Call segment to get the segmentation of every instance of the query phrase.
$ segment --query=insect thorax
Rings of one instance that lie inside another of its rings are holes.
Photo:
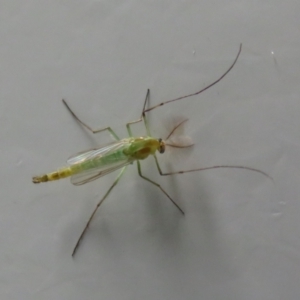
[[[130,146],[125,149],[124,150],[124,154],[131,157],[132,159],[137,160],[142,160],[148,157],[149,155],[153,155],[159,149],[160,145],[159,140],[156,139],[151,137],[138,137],[136,138],[132,138],[130,141]]]

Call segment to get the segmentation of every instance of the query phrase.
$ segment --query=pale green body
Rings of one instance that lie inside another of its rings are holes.
[[[67,177],[72,176],[71,179],[72,183],[76,185],[80,185],[93,180],[107,174],[131,163],[136,160],[142,160],[153,154],[162,147],[162,141],[148,136],[146,137],[136,137],[126,138],[112,143],[105,146],[80,153],[67,160],[69,166],[60,169],[55,172],[50,173],[40,176],[34,177],[34,183],[43,182],[56,180]]]

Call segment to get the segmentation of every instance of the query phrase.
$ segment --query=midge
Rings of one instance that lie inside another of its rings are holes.
[[[63,102],[69,111],[78,122],[85,128],[95,134],[100,132],[107,131],[113,136],[116,141],[97,148],[78,153],[67,160],[68,166],[61,168],[54,172],[32,178],[33,183],[38,183],[57,180],[62,178],[71,177],[71,182],[75,185],[81,185],[90,182],[116,170],[121,169],[116,179],[103,197],[99,202],[91,215],[74,248],[72,255],[73,257],[97,210],[118,182],[123,174],[127,166],[135,161],[137,162],[138,173],[140,177],[158,187],[166,196],[178,209],[184,215],[183,211],[178,205],[160,185],[142,174],[140,160],[145,160],[148,156],[153,155],[159,174],[163,176],[170,175],[221,168],[228,168],[243,169],[257,172],[269,178],[271,177],[264,172],[257,169],[243,166],[223,165],[204,167],[167,173],[163,172],[157,159],[156,152],[164,153],[167,146],[168,147],[185,148],[194,145],[191,143],[175,143],[170,139],[174,133],[187,119],[176,125],[165,139],[157,138],[152,137],[150,131],[145,113],[163,105],[199,94],[216,84],[228,74],[235,64],[241,52],[242,45],[241,44],[238,53],[233,63],[223,75],[214,82],[197,92],[161,103],[150,108],[146,108],[150,92],[148,88],[144,104],[140,119],[127,123],[126,125],[129,136],[128,138],[120,139],[116,133],[109,127],[103,128],[98,130],[94,130],[80,120],[70,108],[67,103],[63,100]],[[147,136],[137,137],[132,137],[131,125],[143,121],[145,125]]]

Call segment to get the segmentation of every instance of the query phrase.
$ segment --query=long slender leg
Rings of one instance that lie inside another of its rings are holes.
[[[156,155],[154,155],[155,160],[158,171],[161,176],[165,176],[178,174],[182,174],[192,172],[208,170],[220,168],[225,168],[242,169],[256,172],[261,174],[270,179],[274,182],[274,179],[266,173],[260,170],[253,168],[242,166],[221,165],[220,165],[208,167],[205,167],[187,170],[184,170],[166,173],[162,172],[162,171],[158,162]]]
[[[140,176],[141,177],[145,180],[151,183],[159,188],[169,199],[179,210],[183,215],[184,213],[184,212],[180,207],[168,194],[159,184],[146,177],[143,175],[142,175],[140,162],[138,160],[137,162],[138,172]]]
[[[134,136],[132,134],[132,132],[130,126],[133,124],[140,122],[143,120],[144,120],[146,129],[148,135],[150,135],[149,129],[147,124],[147,120],[145,118],[145,114],[144,114],[147,103],[149,101],[150,89],[148,89],[146,95],[144,103],[142,112],[140,118],[134,121],[132,121],[126,124],[127,130],[130,137]]]
[[[148,112],[158,107],[162,106],[166,104],[180,100],[193,96],[197,95],[203,92],[216,84],[220,81],[229,73],[236,63],[241,52],[242,48],[242,44],[240,44],[239,50],[237,55],[235,59],[231,65],[223,75],[213,82],[199,91],[198,92],[183,96],[179,97],[175,99],[169,100],[158,104],[143,111],[145,112],[143,113]]]
[[[78,118],[77,116],[71,109],[64,99],[62,99],[63,102],[66,107],[73,117],[85,128],[90,131],[94,134],[105,131],[107,130],[116,140],[120,140],[120,139],[116,133],[110,128],[112,127],[107,127],[99,129],[93,130],[95,129],[93,129]]]
[[[122,175],[123,175],[126,168],[127,167],[123,167],[123,168],[120,172],[115,180],[111,186],[103,197],[98,203],[96,207],[90,217],[87,223],[78,240],[75,246],[73,251],[72,256],[74,256],[80,243],[90,224],[93,218],[97,211],[100,206],[108,196],[112,190],[116,185],[120,179]]]

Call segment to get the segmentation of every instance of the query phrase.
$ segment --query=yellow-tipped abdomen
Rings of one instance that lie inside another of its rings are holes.
[[[32,178],[33,183],[39,183],[44,182],[57,180],[71,176],[73,173],[72,169],[69,167],[64,167],[54,172],[48,173],[44,175],[40,176],[36,176]]]

